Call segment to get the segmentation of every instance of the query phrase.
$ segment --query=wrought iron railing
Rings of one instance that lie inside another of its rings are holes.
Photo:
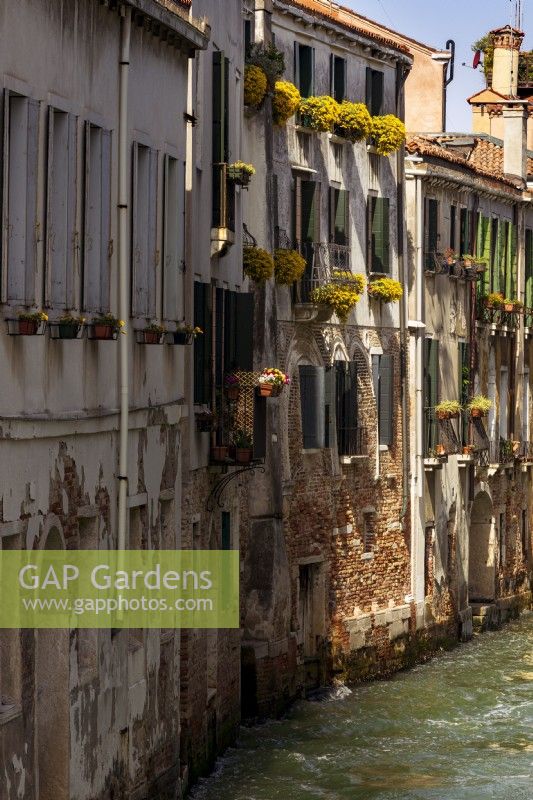
[[[499,327],[505,327],[514,329],[518,327],[519,323],[520,313],[516,311],[506,311],[504,307],[489,307],[484,298],[480,298],[477,303],[476,314],[477,320],[485,324],[493,324]]]
[[[495,440],[490,442],[490,464],[496,464],[503,465],[512,463],[518,454],[518,452],[513,441],[500,437]]]
[[[533,462],[533,442],[527,441],[521,441],[518,456],[519,460],[526,462]]]
[[[350,428],[337,427],[337,438],[338,452],[340,456],[362,456],[368,454],[368,443],[367,428],[359,426]]]
[[[332,272],[337,270],[342,271],[351,271],[351,260],[350,255],[351,251],[349,245],[342,245],[334,243],[319,244],[321,257]]]
[[[235,186],[234,182],[228,180],[228,165],[225,163],[215,163],[213,166],[213,183],[212,190],[213,194],[212,213],[212,226],[215,228],[226,228],[235,233]]]

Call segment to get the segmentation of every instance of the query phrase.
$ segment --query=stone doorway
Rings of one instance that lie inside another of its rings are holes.
[[[493,532],[494,526],[492,501],[489,495],[484,491],[477,494],[472,507],[469,535],[469,551],[468,590],[470,603],[491,603],[495,597],[496,557]]]

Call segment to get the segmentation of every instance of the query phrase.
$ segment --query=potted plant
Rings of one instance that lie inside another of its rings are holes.
[[[513,455],[518,455],[520,448],[521,444],[520,440],[512,440],[511,444],[512,450]]]
[[[492,405],[491,400],[485,396],[481,395],[476,395],[467,403],[467,409],[472,417],[482,417],[487,415]]]
[[[360,283],[356,281],[351,282],[347,281],[341,282],[333,276],[336,274],[333,272],[332,281],[316,288],[311,291],[310,298],[311,302],[325,307],[330,310],[330,316],[334,311],[341,322],[345,322],[349,314],[359,301],[362,289]]]
[[[248,164],[242,161],[238,161],[227,166],[227,179],[238,185],[244,186],[248,186],[252,177],[256,171],[252,164]]]
[[[504,298],[502,293],[498,292],[491,292],[484,297],[484,302],[486,307],[489,308],[500,309],[504,304]]]
[[[275,397],[279,395],[285,385],[290,383],[290,378],[280,370],[276,368],[265,368],[259,378],[259,394],[266,397],[271,396]]]
[[[441,402],[435,406],[435,413],[438,420],[445,420],[458,417],[462,409],[461,404],[457,401],[450,401],[446,400]]]
[[[268,84],[267,76],[264,70],[259,66],[255,64],[247,64],[245,67],[244,82],[244,104],[252,108],[259,108],[263,101],[267,92]]]
[[[338,102],[328,95],[322,96],[314,96],[306,98],[300,103],[299,112],[301,116],[301,121],[304,126],[320,132],[333,132],[334,127],[339,118],[340,106]]]
[[[85,323],[85,318],[76,316],[69,314],[65,314],[56,321],[49,323],[51,338],[56,339],[77,339]]]
[[[372,299],[376,299],[386,303],[394,303],[399,302],[403,295],[403,288],[399,281],[385,277],[374,280],[368,284],[367,291],[369,295]]]
[[[340,104],[335,129],[335,133],[353,143],[366,139],[370,136],[372,129],[372,119],[368,110],[364,103],[355,103],[345,100]]]
[[[274,272],[274,260],[271,254],[259,247],[243,247],[243,269],[245,274],[255,282],[260,283],[271,278]]]
[[[451,248],[447,248],[443,253],[437,253],[435,257],[436,265],[437,269],[440,274],[451,274],[458,260],[458,254]]]
[[[504,298],[503,305],[503,310],[507,313],[512,313],[514,310],[515,305],[515,301],[509,298]]]
[[[231,401],[238,401],[240,394],[240,381],[237,375],[233,374],[227,374],[224,379],[224,386],[225,390],[226,398]]]
[[[178,345],[190,345],[196,337],[203,334],[203,330],[199,327],[179,323],[175,331],[167,332],[167,343]]]
[[[119,319],[108,312],[107,314],[102,314],[94,318],[89,324],[88,328],[90,338],[100,340],[109,340],[116,339],[118,332],[124,333],[123,329],[125,325],[124,321]]]
[[[229,447],[226,445],[216,445],[212,447],[211,454],[212,460],[216,462],[227,462],[229,458]]]
[[[166,331],[165,327],[156,323],[152,323],[142,330],[137,332],[137,342],[152,345],[162,344],[163,338]]]
[[[472,455],[475,451],[475,445],[471,444],[466,444],[468,445],[464,445],[462,449],[463,455],[468,455],[466,456]]]
[[[441,457],[446,455],[446,450],[444,445],[442,444],[436,444],[435,447],[435,453],[437,457]]]
[[[524,313],[524,306],[523,302],[515,298],[514,303],[514,313]]]
[[[237,429],[233,435],[233,441],[235,448],[235,458],[236,462],[246,464],[250,463],[253,454],[252,443],[252,437],[250,433],[243,429]]]
[[[274,251],[274,272],[276,283],[283,285],[290,285],[301,279],[307,266],[306,261],[297,251],[288,249],[279,248]]]
[[[475,279],[486,270],[486,262],[478,257],[470,254],[464,254],[462,258],[464,277],[470,279]]]
[[[43,333],[46,324],[48,320],[48,315],[42,311],[34,312],[19,312],[17,320],[8,320],[8,332],[12,334],[28,336]],[[10,321],[16,323],[11,331],[9,325]]]
[[[214,426],[215,420],[215,416],[211,410],[204,410],[195,413],[195,417],[196,427],[197,432],[208,432],[212,431]]]
[[[388,156],[397,151],[405,141],[406,133],[405,124],[393,114],[382,116],[373,116],[372,123],[371,139],[378,155]]]
[[[275,125],[280,127],[286,124],[289,119],[297,112],[301,102],[301,96],[297,87],[292,82],[279,80],[275,82],[274,91],[272,102],[273,120]]]

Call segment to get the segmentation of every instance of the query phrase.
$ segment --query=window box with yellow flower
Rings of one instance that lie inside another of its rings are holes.
[[[110,314],[104,314],[93,319],[87,326],[88,338],[95,340],[116,340],[119,332],[124,333],[125,322]]]
[[[65,340],[82,339],[85,329],[85,318],[69,314],[65,314],[57,320],[48,323],[51,338]]]
[[[24,336],[43,335],[45,331],[48,320],[48,315],[42,311],[34,312],[21,312],[16,319],[7,319],[8,334],[13,336],[20,335]]]
[[[166,340],[168,344],[179,345],[190,345],[197,336],[203,335],[203,331],[199,326],[181,325],[174,331],[167,333]]]

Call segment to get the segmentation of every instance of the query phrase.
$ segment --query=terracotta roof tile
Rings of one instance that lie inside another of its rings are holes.
[[[303,9],[320,18],[326,19],[367,38],[372,39],[390,48],[401,52],[410,56],[411,54],[408,48],[392,39],[367,30],[356,24],[357,16],[348,8],[341,6],[333,6],[320,0],[281,0],[282,4],[292,6]]]
[[[419,136],[412,136],[406,144],[406,150],[412,154],[417,153],[423,156],[433,157],[465,168],[483,177],[493,179],[518,189],[516,182],[504,176],[503,169],[503,147],[482,137],[458,137],[442,135],[442,137],[434,138]],[[461,153],[448,149],[445,144],[454,141],[458,142],[460,138],[471,139],[472,144],[461,149]],[[528,157],[528,174],[533,174],[533,158]]]

